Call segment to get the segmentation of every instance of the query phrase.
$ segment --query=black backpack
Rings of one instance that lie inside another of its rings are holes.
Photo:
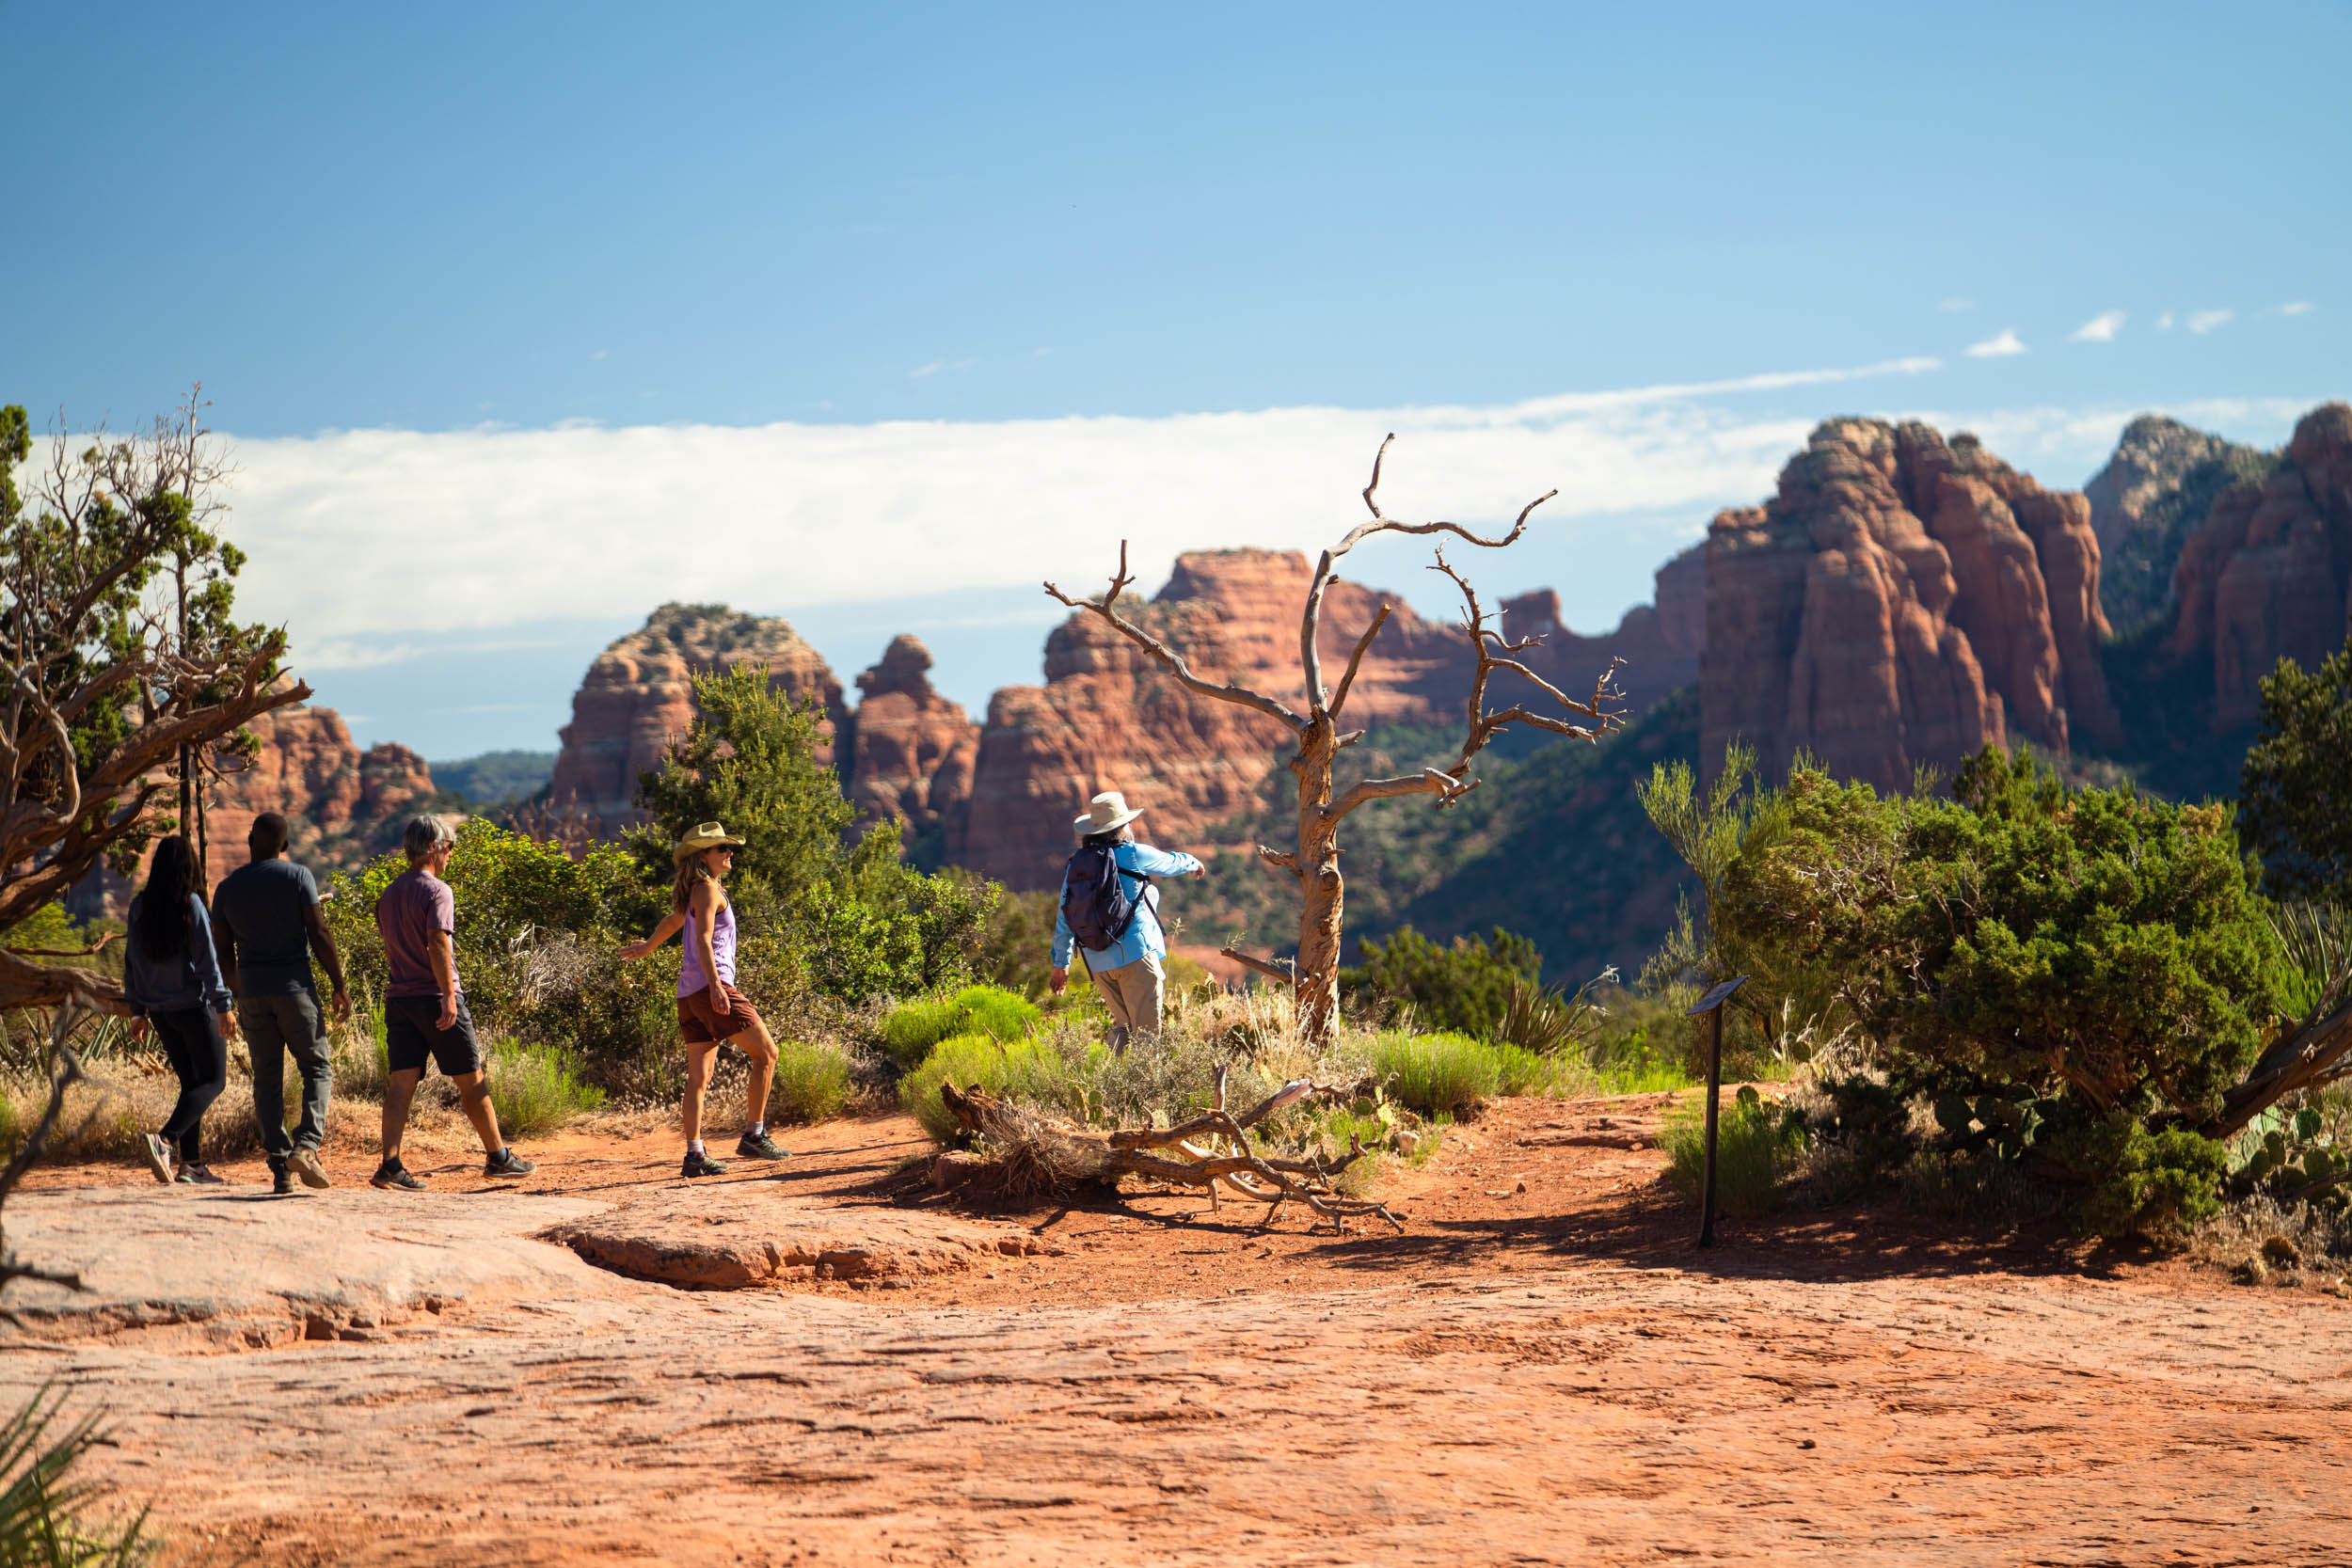
[[[1089,846],[1079,848],[1067,864],[1061,897],[1061,909],[1065,920],[1080,946],[1096,953],[1111,949],[1124,937],[1141,905],[1141,892],[1130,895],[1122,878],[1133,877],[1148,887],[1152,879],[1132,872],[1120,872],[1111,848]]]

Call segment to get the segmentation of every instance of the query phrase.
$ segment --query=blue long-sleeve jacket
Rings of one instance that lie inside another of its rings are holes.
[[[201,899],[191,894],[192,925],[186,951],[158,959],[148,958],[137,936],[139,909],[144,894],[133,899],[129,918],[131,934],[126,945],[125,995],[135,1017],[205,1006],[225,1013],[231,1006],[231,996],[223,979],[213,942],[209,918]]]
[[[1188,875],[1200,869],[1200,863],[1188,853],[1165,851],[1146,845],[1129,842],[1117,845],[1113,857],[1118,868],[1129,878],[1128,890],[1132,895],[1140,891],[1140,906],[1120,941],[1110,951],[1089,951],[1085,958],[1090,973],[1121,967],[1149,958],[1163,958],[1167,950],[1166,936],[1157,914],[1158,888],[1142,883],[1141,878]],[[1052,963],[1056,969],[1067,968],[1075,941],[1057,902],[1057,923],[1052,944]]]

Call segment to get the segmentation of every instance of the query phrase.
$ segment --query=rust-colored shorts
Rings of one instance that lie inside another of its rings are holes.
[[[760,1022],[759,1014],[735,986],[721,984],[730,1010],[723,1018],[714,1011],[708,988],[676,999],[677,1015],[682,1039],[689,1044],[715,1042],[736,1037]]]

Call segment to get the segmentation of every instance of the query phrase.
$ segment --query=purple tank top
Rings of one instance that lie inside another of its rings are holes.
[[[736,979],[736,958],[737,927],[730,903],[722,902],[711,930],[711,946],[719,979],[723,984],[732,985]],[[711,981],[702,971],[695,914],[689,909],[684,934],[685,951],[676,990],[681,998],[706,990]]]

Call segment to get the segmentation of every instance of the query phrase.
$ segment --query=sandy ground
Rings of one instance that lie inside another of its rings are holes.
[[[672,1136],[612,1130],[524,1145],[542,1170],[518,1187],[483,1183],[477,1160],[411,1149],[432,1195],[370,1193],[365,1156],[332,1157],[337,1191],[277,1201],[250,1185],[204,1195],[119,1169],[56,1172],[9,1212],[11,1242],[73,1255],[110,1305],[37,1323],[0,1355],[8,1395],[49,1379],[111,1410],[117,1439],[98,1466],[169,1528],[173,1564],[721,1562],[1193,1563],[1829,1561],[1992,1563],[2352,1562],[2352,1306],[2313,1292],[2244,1288],[2186,1265],[1938,1231],[1867,1209],[1731,1227],[1710,1253],[1658,1182],[1655,1150],[1616,1147],[1655,1127],[1656,1102],[1509,1102],[1384,1186],[1406,1233],[1259,1230],[1253,1211],[1147,1195],[1034,1214],[964,1213],[925,1196],[914,1125],[894,1116],[795,1132],[792,1161],[684,1188]],[[785,1265],[751,1289],[688,1291],[596,1268],[542,1236],[583,1222]],[[794,1273],[788,1241],[815,1227],[868,1237]]]

